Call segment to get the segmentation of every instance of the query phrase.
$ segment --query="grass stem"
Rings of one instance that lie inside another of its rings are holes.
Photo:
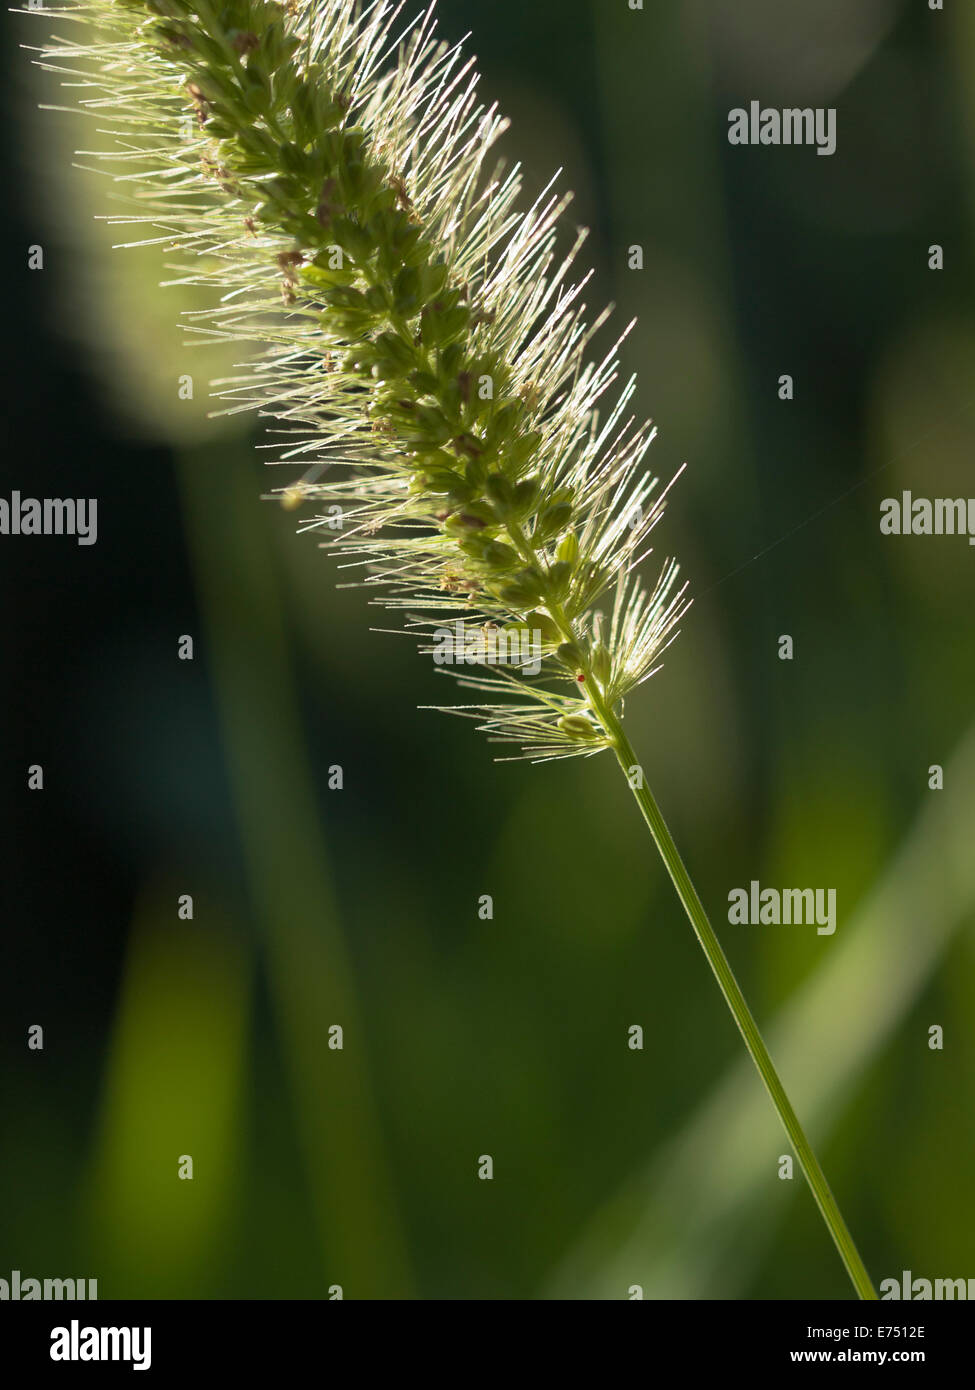
[[[598,697],[590,694],[594,709],[614,743],[615,753],[725,1000],[780,1119],[828,1229],[860,1300],[877,1300],[877,1294],[819,1162],[790,1101],[732,969],[706,913],[658,805],[643,777],[637,787],[629,771],[640,763],[618,717]]]

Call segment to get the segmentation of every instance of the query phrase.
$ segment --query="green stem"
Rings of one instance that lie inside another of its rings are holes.
[[[582,673],[590,707],[610,739],[620,765],[745,1044],[772,1101],[857,1294],[862,1300],[877,1300],[877,1294],[815,1154],[793,1108],[756,1023],[698,895],[661,812],[642,775],[638,786],[634,786],[630,771],[640,763],[620,721],[600,689],[589,662],[585,660]],[[548,601],[548,611],[568,642],[574,639],[573,625],[560,604]],[[513,541],[528,559],[536,560],[535,547],[519,528],[508,528]]]
[[[862,1300],[878,1300],[875,1289],[814,1152],[797,1117],[752,1014],[702,904],[662,814],[642,775],[635,787],[630,772],[640,763],[619,719],[600,689],[589,662],[584,659],[582,674],[590,707],[611,741],[618,760],[746,1046],[776,1110],[856,1292]],[[547,600],[548,611],[568,642],[574,640],[574,627],[560,604]],[[507,528],[514,544],[529,562],[537,561],[536,548],[519,526]]]
[[[726,1002],[781,1121],[824,1220],[860,1300],[877,1300],[877,1294],[821,1167],[792,1106],[731,967],[708,918],[657,803],[642,777],[640,786],[634,786],[630,773],[639,762],[619,720],[601,697],[590,689],[590,702],[612,740],[616,755]]]

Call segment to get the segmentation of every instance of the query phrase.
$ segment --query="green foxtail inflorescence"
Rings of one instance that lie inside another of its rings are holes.
[[[266,345],[245,376],[215,383],[226,410],[257,409],[279,421],[290,437],[275,462],[303,468],[300,481],[280,491],[286,505],[318,506],[302,530],[313,529],[426,641],[447,620],[533,639],[540,661],[450,672],[491,701],[458,708],[535,760],[598,751],[613,744],[601,715],[649,675],[687,605],[672,562],[649,591],[635,573],[667,495],[641,465],[654,431],[628,416],[632,380],[602,419],[596,404],[616,379],[618,344],[597,364],[586,353],[606,314],[589,326],[571,272],[585,232],[560,256],[556,244],[568,198],[547,188],[530,208],[519,212],[520,172],[487,165],[506,121],[478,102],[474,61],[436,37],[432,8],[401,27],[402,4],[254,0],[86,0],[53,13],[95,30],[86,42],[52,41],[39,61],[82,87],[81,109],[97,116],[116,144],[98,156],[134,209],[110,220],[145,224],[150,240],[181,252],[180,278],[218,292],[196,331]]]

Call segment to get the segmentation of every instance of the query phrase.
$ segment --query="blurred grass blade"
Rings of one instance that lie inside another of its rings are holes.
[[[250,469],[242,466],[239,448],[186,449],[177,456],[191,552],[207,633],[207,651],[225,742],[225,749],[255,911],[264,934],[268,972],[327,1266],[327,1284],[339,1283],[350,1297],[404,1297],[409,1292],[405,1247],[394,1202],[366,1062],[367,1043],[327,870],[328,856],[303,740],[268,531],[274,511],[260,506]],[[344,1051],[330,1050],[328,1029],[334,1023],[344,1027]]]
[[[91,1276],[99,1278],[99,1297],[192,1297],[212,1292],[213,1271],[225,1257],[224,1242],[234,1207],[234,1175],[239,1170],[241,1085],[246,1056],[249,985],[246,949],[212,902],[205,909],[206,927],[176,920],[177,887],[155,890],[138,911],[132,933],[119,1011],[107,1065],[107,1079],[85,1209],[90,1225]],[[193,1181],[179,1179],[178,1162],[184,1154],[193,1158]]]

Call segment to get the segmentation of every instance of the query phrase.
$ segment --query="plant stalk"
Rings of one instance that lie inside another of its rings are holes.
[[[633,786],[630,770],[640,763],[619,719],[594,690],[590,688],[590,700],[607,733],[612,738],[616,755],[700,944],[746,1046],[776,1110],[853,1286],[861,1300],[877,1300],[877,1293],[814,1152],[794,1110],[728,960],[713,929],[659,807],[642,777],[642,786]]]
[[[619,719],[600,689],[589,662],[583,658],[582,676],[590,707],[612,743],[617,758],[748,1051],[777,1112],[817,1204],[859,1298],[875,1302],[877,1294],[815,1154],[793,1108],[729,962],[714,931],[658,805],[642,777],[638,787],[632,784],[629,771],[640,763]],[[519,525],[507,527],[512,541],[528,563],[538,562],[535,546]],[[574,628],[561,605],[548,600],[548,611],[568,642],[574,640]]]

